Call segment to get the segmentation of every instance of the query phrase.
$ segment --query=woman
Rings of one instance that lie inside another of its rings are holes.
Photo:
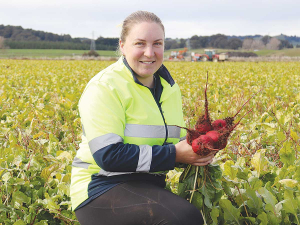
[[[72,174],[71,192],[72,206],[81,225],[103,224],[108,225],[126,224],[130,225],[151,224],[190,224],[202,224],[202,218],[200,212],[187,201],[164,189],[165,185],[165,175],[168,170],[174,169],[176,163],[181,163],[202,166],[212,163],[213,155],[202,157],[194,153],[184,138],[186,132],[173,125],[184,126],[180,89],[162,63],[164,50],[164,27],[158,17],[152,13],[144,11],[138,11],[127,17],[124,21],[120,38],[119,45],[122,56],[118,61],[96,75],[87,85],[79,102],[79,108],[83,129],[82,142],[73,163]]]

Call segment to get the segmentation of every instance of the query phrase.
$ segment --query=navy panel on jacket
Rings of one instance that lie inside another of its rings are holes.
[[[105,171],[114,172],[135,172],[138,164],[139,156],[139,152],[140,150],[138,146],[133,144],[125,144],[120,142],[118,143],[109,145],[99,150],[93,154],[94,159],[99,167],[105,170]]]

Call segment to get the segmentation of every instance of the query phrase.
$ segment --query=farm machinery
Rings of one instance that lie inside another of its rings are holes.
[[[192,61],[204,61],[202,62],[209,61],[217,62],[220,61],[224,61],[228,59],[228,54],[225,53],[217,54],[215,50],[211,49],[205,49],[204,54],[201,54],[192,52],[191,57],[192,55]]]
[[[189,50],[185,47],[183,50],[177,51],[171,51],[171,53],[169,57],[169,60],[177,59],[180,60],[184,60],[184,56],[186,56],[186,52]]]

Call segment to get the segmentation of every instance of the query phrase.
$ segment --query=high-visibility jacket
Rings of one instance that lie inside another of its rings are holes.
[[[79,101],[79,109],[83,130],[82,141],[72,164],[71,191],[71,198],[73,210],[84,201],[89,198],[92,184],[96,178],[116,176],[120,177],[135,174],[148,174],[162,173],[161,171],[173,169],[175,165],[175,159],[176,153],[174,145],[184,138],[186,134],[185,130],[173,125],[184,126],[181,95],[179,87],[174,81],[163,64],[157,72],[163,88],[159,102],[156,102],[149,88],[137,83],[132,71],[124,61],[126,62],[122,56],[117,62],[111,65],[99,73],[89,81]]]

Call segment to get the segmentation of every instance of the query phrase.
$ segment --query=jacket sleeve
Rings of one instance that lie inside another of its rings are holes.
[[[105,82],[93,81],[88,84],[79,102],[79,110],[84,131],[84,134],[88,142],[92,156],[97,165],[105,171],[116,172],[154,172],[173,169],[175,165],[175,159],[176,155],[175,146],[171,144],[163,146],[155,145],[156,146],[143,145],[139,146],[134,144],[123,144],[125,124],[125,107],[118,91]]]

